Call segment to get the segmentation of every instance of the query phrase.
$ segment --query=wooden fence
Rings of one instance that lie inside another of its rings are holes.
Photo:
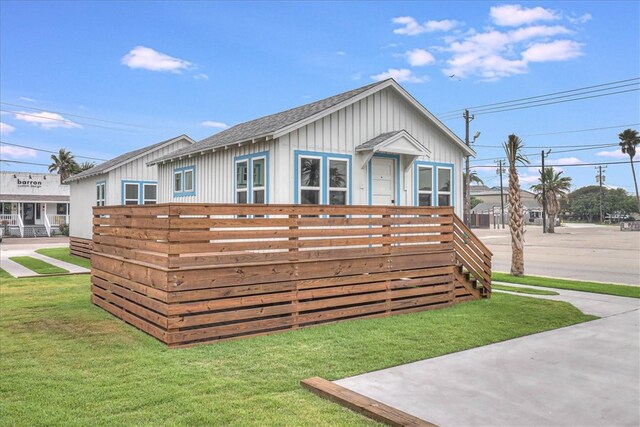
[[[165,204],[161,205],[94,207],[92,266],[92,302],[173,347],[267,333],[354,318],[383,316],[448,306],[456,302],[490,296],[490,252],[457,218],[450,207],[404,207],[280,205]]]

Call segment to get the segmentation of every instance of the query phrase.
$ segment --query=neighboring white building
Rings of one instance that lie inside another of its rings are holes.
[[[22,237],[29,237],[48,236],[58,233],[60,224],[69,224],[69,186],[60,183],[60,175],[26,172],[0,172],[0,224],[9,234]]]
[[[70,185],[71,213],[70,232],[71,251],[81,255],[76,246],[87,246],[89,241],[92,237],[92,223],[93,215],[92,210],[93,206],[152,204],[158,201],[157,172],[156,168],[147,167],[147,163],[174,151],[190,146],[195,142],[185,134],[174,138],[132,151],[100,164],[79,174],[71,176],[66,182]]]
[[[158,202],[217,203],[291,203],[383,205],[453,205],[457,214],[462,216],[462,168],[464,156],[476,153],[398,84],[389,79],[292,109],[237,125],[194,144],[149,161],[149,166],[158,165]]]

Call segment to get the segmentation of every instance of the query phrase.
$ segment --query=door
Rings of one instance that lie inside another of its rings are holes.
[[[377,157],[373,157],[371,161],[371,205],[391,205],[396,204],[397,201],[395,191],[396,187],[395,176],[395,159],[391,158]]]
[[[24,203],[23,206],[23,217],[22,217],[24,226],[25,225],[34,225],[35,223],[35,204],[33,203]]]

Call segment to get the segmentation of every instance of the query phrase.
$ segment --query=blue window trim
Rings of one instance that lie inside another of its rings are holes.
[[[107,191],[106,193],[107,188],[107,184],[106,180],[102,180],[100,181],[96,181],[96,187],[97,187],[102,184],[104,184],[104,194],[103,202],[104,200],[104,205],[106,205],[107,197]],[[96,206],[98,201],[96,196]]]
[[[395,204],[400,207],[401,190],[400,192],[401,187],[400,182],[401,175],[400,168],[400,155],[394,154],[379,153],[375,153],[369,161],[367,169],[368,169],[368,204],[372,206],[372,158],[391,158],[395,160],[396,183],[396,187]]]
[[[143,184],[155,184],[157,187],[157,181],[151,181],[129,180],[121,180],[121,205],[125,205],[125,184],[138,184],[138,204],[142,206],[144,199],[144,189]],[[105,185],[105,199],[106,197],[106,183]]]
[[[173,196],[178,197],[195,196],[196,192],[196,165],[184,166],[186,167],[174,168],[173,172],[171,184],[173,189]],[[185,172],[190,170],[192,171],[193,181],[193,191],[184,191],[185,180],[184,178]],[[176,192],[175,188],[175,175],[179,173],[181,174],[181,190]]]
[[[299,204],[299,191],[300,187],[299,176],[299,169],[300,157],[312,157],[321,158],[322,177],[321,194],[321,204],[328,204],[329,179],[329,175],[327,172],[330,159],[344,160],[348,160],[348,182],[347,191],[348,195],[347,200],[348,205],[352,205],[352,156],[347,154],[343,154],[327,152],[317,152],[301,150],[294,150],[294,204]]]
[[[445,168],[451,170],[451,189],[450,193],[451,197],[451,206],[455,206],[455,168],[453,163],[449,163],[422,161],[415,161],[413,171],[414,178],[413,181],[413,201],[415,206],[418,206],[418,167],[423,166],[432,167],[432,181],[433,185],[432,192],[432,206],[437,206],[438,196],[438,191],[437,174],[438,168]]]
[[[237,203],[236,181],[237,177],[237,163],[240,162],[247,161],[247,204],[253,203],[253,162],[261,158],[265,158],[265,204],[268,204],[270,200],[270,182],[269,178],[270,166],[270,151],[263,151],[261,152],[253,153],[235,157],[233,164],[233,174],[232,185],[233,203]]]

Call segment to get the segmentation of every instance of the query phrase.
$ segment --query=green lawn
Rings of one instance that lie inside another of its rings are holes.
[[[71,255],[67,246],[62,248],[49,248],[36,250],[37,253],[56,259],[62,261],[82,267],[89,269],[91,269],[90,260]]]
[[[314,376],[333,380],[594,319],[565,303],[496,293],[491,299],[461,304],[450,308],[378,319],[363,319],[259,337],[168,351],[164,345],[91,304],[89,277],[84,275],[1,281],[2,308],[0,316],[0,425],[196,425],[313,426],[374,425],[372,421],[304,390],[299,385],[300,380]]]
[[[0,279],[13,279],[13,276],[12,276],[4,270],[2,269],[0,269]]]
[[[640,298],[640,287],[633,286],[612,284],[573,280],[532,276],[517,277],[506,273],[492,272],[492,280],[500,282],[516,283],[531,286],[536,286],[580,291],[605,294],[628,297]]]
[[[540,289],[530,288],[525,288],[496,284],[492,284],[492,289],[502,290],[507,291],[526,294],[541,295],[559,295],[557,292]]]
[[[33,271],[38,274],[53,274],[68,273],[68,270],[61,268],[57,267],[39,259],[28,256],[21,256],[17,257],[10,257],[9,259]]]

